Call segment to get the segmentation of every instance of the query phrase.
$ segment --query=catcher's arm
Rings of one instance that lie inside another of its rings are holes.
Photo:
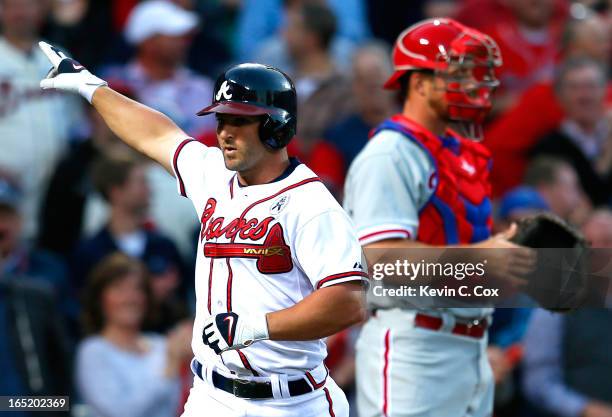
[[[78,93],[94,105],[112,131],[127,144],[161,164],[166,170],[172,174],[171,159],[172,153],[180,141],[188,136],[167,117],[159,112],[132,100],[116,92],[108,87],[106,82],[92,74],[77,62],[67,56],[58,49],[44,42],[38,44],[53,66],[46,78],[42,80],[40,84],[42,89],[56,89]]]

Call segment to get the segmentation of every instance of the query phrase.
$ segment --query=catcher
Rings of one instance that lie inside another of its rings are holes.
[[[491,107],[491,94],[496,86],[495,69],[501,65],[501,57],[496,44],[490,37],[450,19],[432,19],[415,24],[404,31],[397,40],[393,53],[395,71],[384,87],[399,90],[404,99],[403,112],[380,124],[369,142],[350,167],[346,184],[344,205],[356,224],[358,237],[365,248],[447,247],[500,248],[513,250],[487,251],[497,259],[488,259],[499,273],[510,279],[520,279],[531,270],[534,260],[532,251],[510,242],[517,229],[516,224],[497,236],[490,237],[491,213],[489,176],[490,156],[486,148],[475,141],[481,137],[481,123]],[[405,297],[373,299],[369,307],[375,312],[363,329],[357,345],[358,410],[361,417],[404,416],[484,417],[492,414],[494,384],[487,354],[487,330],[491,321],[492,308],[416,308],[407,306]],[[463,133],[450,129],[451,123]]]

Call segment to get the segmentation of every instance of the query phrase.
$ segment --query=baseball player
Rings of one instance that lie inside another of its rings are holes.
[[[188,417],[206,415],[225,416],[348,416],[348,402],[322,363],[327,353],[323,338],[365,319],[362,287],[367,278],[363,265],[361,249],[349,218],[311,170],[288,156],[285,147],[295,134],[296,118],[296,94],[292,81],[278,69],[258,64],[242,64],[228,69],[216,82],[212,104],[201,111],[200,115],[215,113],[218,122],[217,135],[220,148],[209,148],[190,138],[165,116],[117,93],[79,64],[48,44],[40,45],[54,66],[42,83],[41,87],[77,92],[91,102],[114,132],[128,144],[157,161],[176,177],[180,194],[192,201],[201,222],[195,280],[197,303],[192,345],[195,356],[191,367],[196,377],[182,416]]]
[[[516,225],[499,235],[490,238],[491,217],[490,190],[488,179],[490,160],[488,151],[473,139],[480,136],[480,124],[491,106],[490,95],[497,83],[493,70],[502,62],[496,45],[489,37],[449,19],[430,19],[407,28],[398,38],[393,53],[395,71],[384,87],[400,90],[404,99],[402,112],[385,121],[375,130],[372,138],[351,165],[346,182],[345,207],[354,220],[360,242],[366,247],[393,248],[470,245],[477,248],[518,248],[507,240],[516,232]],[[360,417],[389,416],[433,416],[458,417],[491,415],[494,384],[486,353],[487,334],[492,308],[417,309],[405,298],[372,298],[370,305],[373,315],[364,326],[357,345],[358,408]],[[509,277],[521,275],[533,261],[528,249],[518,249],[498,257],[496,266]],[[471,137],[466,138],[448,127],[451,122]]]

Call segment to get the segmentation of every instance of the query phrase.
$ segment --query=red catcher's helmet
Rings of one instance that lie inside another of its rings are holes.
[[[481,124],[491,107],[490,95],[499,84],[493,69],[502,65],[501,53],[495,41],[487,35],[449,18],[436,18],[422,21],[413,25],[399,35],[393,50],[394,73],[383,87],[389,89],[399,89],[401,77],[409,71],[428,69],[446,80],[446,86],[449,116],[454,121]]]

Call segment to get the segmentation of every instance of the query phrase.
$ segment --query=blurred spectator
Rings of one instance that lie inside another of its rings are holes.
[[[0,281],[11,277],[32,282],[35,281],[50,288],[52,293],[59,301],[64,320],[69,320],[75,331],[78,313],[78,304],[76,298],[76,292],[71,288],[67,270],[64,264],[49,253],[32,247],[23,238],[23,216],[19,208],[21,201],[21,193],[16,183],[5,176],[0,176]]]
[[[80,63],[95,73],[99,66],[109,54],[111,46],[119,37],[119,33],[114,30],[112,18],[112,9],[109,5],[108,0],[54,0],[49,2],[51,6],[51,12],[43,31],[44,37],[56,44],[63,45],[77,58]]]
[[[610,69],[610,61],[612,57],[612,35],[609,29],[609,25],[603,17],[590,11],[584,18],[574,18],[568,22],[563,33],[561,45],[564,57],[569,58],[579,56],[587,56],[597,61],[604,68]]]
[[[593,248],[612,248],[612,212],[608,209],[599,209],[594,211],[582,228],[585,237]]]
[[[2,31],[0,38],[0,136],[2,140],[2,152],[0,152],[0,168],[9,171],[16,177],[21,178],[24,192],[24,234],[29,238],[36,234],[39,205],[52,169],[66,147],[70,134],[74,132],[75,125],[80,119],[80,104],[77,98],[65,96],[57,92],[40,90],[39,81],[45,77],[49,69],[49,61],[38,47],[39,33],[46,11],[46,2],[42,0],[0,0],[0,27]]]
[[[85,403],[91,407],[97,417],[167,417],[176,415],[179,405],[180,385],[179,372],[190,356],[191,325],[183,324],[166,337],[142,332],[143,324],[151,312],[152,301],[150,284],[143,264],[122,254],[112,254],[95,267],[87,286],[84,301],[84,322],[89,337],[83,340],[78,349],[76,364],[76,385]]]
[[[82,235],[85,223],[86,207],[87,199],[94,190],[90,174],[91,168],[94,162],[103,155],[115,155],[130,152],[128,147],[113,134],[93,107],[89,107],[88,112],[91,130],[90,138],[73,145],[58,165],[52,176],[43,204],[44,210],[41,211],[40,230],[38,244],[42,247],[62,256],[67,259]]]
[[[540,82],[552,79],[556,61],[558,57],[561,26],[555,25],[553,18],[554,14],[554,0],[513,0],[506,3],[513,14],[513,19],[501,22],[491,21],[484,31],[493,37],[497,42],[500,48],[504,64],[499,70],[498,76],[501,82],[501,86],[494,104],[497,113],[506,109],[517,100],[518,96],[530,86]]]
[[[367,10],[370,25],[374,38],[381,39],[390,45],[394,44],[399,34],[409,25],[417,22],[423,19],[423,6],[427,0],[393,1],[367,0]]]
[[[488,28],[492,22],[499,24],[511,22],[515,20],[510,3],[514,0],[463,0],[459,2],[459,9],[457,13],[457,20],[471,27],[481,30]],[[553,14],[552,18],[555,26],[562,25],[567,18],[569,9],[569,0],[554,0]]]
[[[0,369],[2,373],[0,380],[0,395],[22,396],[37,395],[71,395],[71,370],[72,366],[71,347],[60,315],[54,302],[55,298],[45,285],[16,277],[9,279],[3,277],[0,281]],[[15,411],[10,413],[11,416],[32,417],[41,413],[35,413]],[[65,416],[65,413],[45,413],[44,416]]]
[[[139,4],[133,10],[126,25],[125,34],[127,41],[136,47],[136,57],[125,66],[111,66],[102,71],[101,76],[111,83],[118,85],[123,84],[133,91],[138,101],[167,115],[189,134],[195,137],[201,136],[215,129],[213,119],[197,117],[196,113],[201,109],[202,103],[211,98],[213,93],[213,86],[210,80],[194,73],[184,65],[186,57],[192,38],[192,34],[198,24],[197,14],[185,10],[169,1],[159,0],[149,0]]]
[[[588,213],[588,204],[579,183],[577,175],[573,167],[563,160],[552,157],[546,157],[542,156],[533,160],[529,166],[525,174],[525,184],[533,188],[541,195],[552,212],[565,220],[572,220],[577,224],[581,224]]]
[[[612,162],[605,152],[606,142],[612,140],[612,130],[604,113],[604,101],[606,82],[605,72],[596,61],[588,58],[571,58],[560,69],[557,79],[556,91],[565,114],[565,118],[558,129],[545,137],[534,148],[533,155],[552,155],[565,160],[572,165],[578,175],[582,187],[593,204],[610,204],[612,195]],[[608,159],[603,165],[598,168],[598,160],[604,157]]]
[[[558,128],[564,116],[560,103],[554,89],[552,80],[531,87],[521,95],[516,104],[492,123],[486,131],[485,143],[493,153],[495,161],[491,175],[493,186],[493,195],[498,196],[510,188],[520,183],[527,161],[529,151],[537,140]],[[599,61],[605,66],[610,57],[610,42],[612,34],[608,29],[609,25],[600,17],[593,13],[581,19],[575,19],[569,22],[563,36],[563,53],[566,60],[587,54],[591,58]],[[608,82],[607,105],[612,104],[612,84]],[[603,59],[606,49],[608,57]],[[546,108],[545,112],[539,111]]]
[[[95,185],[110,206],[110,217],[107,224],[94,236],[83,241],[78,245],[73,261],[73,277],[76,288],[81,288],[94,265],[111,253],[119,251],[144,261],[154,276],[167,277],[175,287],[181,283],[175,274],[170,274],[170,279],[165,273],[173,271],[180,274],[183,270],[183,265],[175,245],[163,235],[147,227],[150,192],[146,176],[146,169],[144,163],[125,156],[120,157],[110,156],[97,161],[93,168],[92,178]]]
[[[238,20],[237,37],[237,60],[242,61],[255,61],[275,66],[287,72],[291,72],[291,68],[287,67],[286,52],[282,42],[279,38],[279,33],[290,28],[292,22],[288,19],[287,12],[292,9],[298,9],[307,4],[327,4],[338,19],[338,29],[334,37],[330,41],[332,54],[337,63],[346,67],[350,65],[351,52],[354,46],[365,40],[369,37],[369,31],[366,19],[364,0],[244,0],[242,10]]]
[[[323,5],[313,4],[305,4],[298,8],[291,9],[287,15],[288,25],[285,32],[285,37],[289,54],[295,65],[295,70],[293,76],[298,96],[298,111],[299,115],[297,133],[302,138],[308,140],[321,138],[325,129],[332,123],[345,115],[354,108],[350,99],[350,85],[349,78],[340,71],[334,63],[329,52],[330,43],[336,28],[336,19],[330,9]]]
[[[499,201],[497,218],[495,222],[495,229],[499,231],[506,230],[513,223],[525,217],[530,216],[542,211],[547,211],[549,207],[545,200],[534,188],[527,186],[519,186],[506,193]]]
[[[371,129],[379,124],[396,111],[393,96],[388,90],[382,89],[382,85],[389,77],[392,72],[392,65],[389,59],[390,54],[382,45],[373,43],[362,47],[357,50],[353,58],[352,83],[352,96],[357,110],[333,125],[325,132],[324,137],[338,148],[342,153],[346,166],[350,163],[367,142]]]
[[[423,6],[423,13],[425,18],[447,17],[449,18],[456,19],[457,14],[459,10],[459,4],[454,0],[426,0]]]
[[[188,66],[197,72],[208,75],[214,79],[231,64],[234,56],[233,51],[235,43],[237,21],[241,8],[242,0],[208,0],[204,1],[192,0],[186,0],[186,3],[190,3],[194,11],[199,14],[206,27],[195,34],[188,56]]]

